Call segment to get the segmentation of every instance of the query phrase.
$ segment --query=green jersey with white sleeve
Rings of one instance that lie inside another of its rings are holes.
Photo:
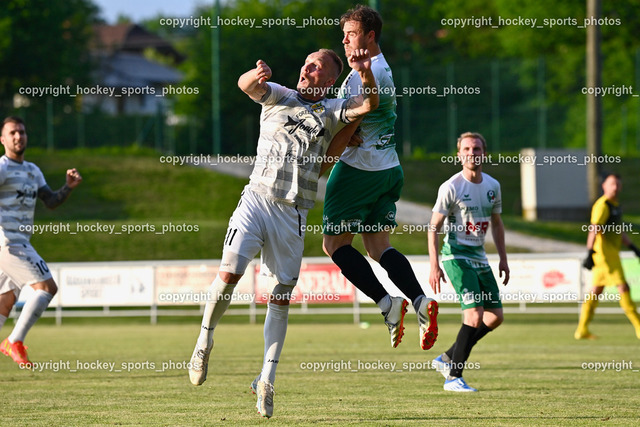
[[[488,264],[484,247],[485,237],[491,222],[491,214],[502,212],[502,205],[500,185],[497,180],[482,172],[482,183],[472,183],[465,178],[462,172],[458,172],[440,186],[436,203],[432,211],[446,216],[443,227],[445,236],[442,251],[442,260],[459,259],[465,259],[483,264]]]
[[[341,157],[341,161],[357,169],[369,171],[377,171],[390,169],[400,164],[398,156],[395,148],[394,127],[396,119],[396,91],[391,70],[382,53],[371,58],[371,68],[376,80],[379,97],[379,105],[377,109],[367,114],[363,119],[360,125],[360,135],[363,140],[362,145],[355,147],[347,147]],[[359,74],[352,70],[342,84],[340,91],[340,97],[345,98],[362,94],[364,89]]]

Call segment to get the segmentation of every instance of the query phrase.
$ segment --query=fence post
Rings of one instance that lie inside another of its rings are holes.
[[[546,114],[545,85],[545,62],[543,57],[539,57],[538,62],[537,84],[538,88],[538,148],[546,148],[547,131],[546,130],[547,121]]]
[[[77,143],[79,148],[84,148],[85,146],[85,119],[83,111],[79,111],[77,115]]]
[[[157,265],[153,265],[152,270],[152,292],[153,296],[152,305],[150,309],[150,322],[153,326],[157,324],[158,316],[157,291],[156,287],[157,285],[156,278]]]
[[[500,97],[499,63],[498,59],[491,62],[492,90],[492,139],[491,146],[493,147],[493,151],[500,152],[500,106],[499,95]]]
[[[411,132],[411,115],[410,96],[402,94],[402,124],[403,146],[403,156],[406,158],[410,157],[412,153],[411,141],[412,137]],[[401,69],[401,79],[403,88],[409,87],[410,83],[410,75],[408,66]]]
[[[457,129],[457,108],[455,102],[455,98],[453,94],[446,96],[447,102],[447,107],[448,129],[449,136],[448,140],[449,152],[455,152],[457,137],[456,139]],[[448,63],[446,71],[446,75],[447,85],[450,87],[454,86],[455,79],[454,76],[454,63]]]
[[[47,150],[51,152],[54,148],[54,136],[53,123],[54,119],[53,114],[53,99],[50,95],[46,101],[46,124],[47,146]]]

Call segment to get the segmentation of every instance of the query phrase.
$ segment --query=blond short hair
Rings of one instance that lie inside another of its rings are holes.
[[[461,141],[466,138],[470,138],[477,139],[481,141],[483,148],[483,150],[486,154],[487,150],[487,146],[485,138],[479,133],[471,132],[466,132],[462,134],[461,134],[457,141],[457,146],[458,152],[460,149]]]
[[[335,76],[336,81],[341,74],[344,68],[343,62],[336,52],[330,49],[323,49],[318,49],[318,52],[329,57],[332,61],[334,66]]]

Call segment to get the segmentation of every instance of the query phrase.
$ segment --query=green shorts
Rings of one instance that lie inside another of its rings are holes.
[[[462,310],[475,307],[483,307],[488,309],[501,308],[502,306],[499,293],[499,289],[491,268],[487,265],[483,265],[466,259],[452,259],[441,262],[458,296]]]
[[[403,172],[400,165],[386,170],[378,171],[364,171],[350,166],[340,161],[334,167],[328,180],[324,205],[323,220],[323,233],[327,235],[339,235],[345,233],[374,233],[382,231],[389,231],[397,225],[395,220],[396,212],[395,202],[399,200],[404,181]]]

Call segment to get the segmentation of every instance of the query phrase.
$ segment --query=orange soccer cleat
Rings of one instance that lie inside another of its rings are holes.
[[[25,367],[29,369],[33,366],[33,362],[29,361],[25,346],[22,341],[16,341],[15,343],[11,343],[7,337],[0,345],[0,352],[6,355],[11,357],[14,361],[22,367]]]

